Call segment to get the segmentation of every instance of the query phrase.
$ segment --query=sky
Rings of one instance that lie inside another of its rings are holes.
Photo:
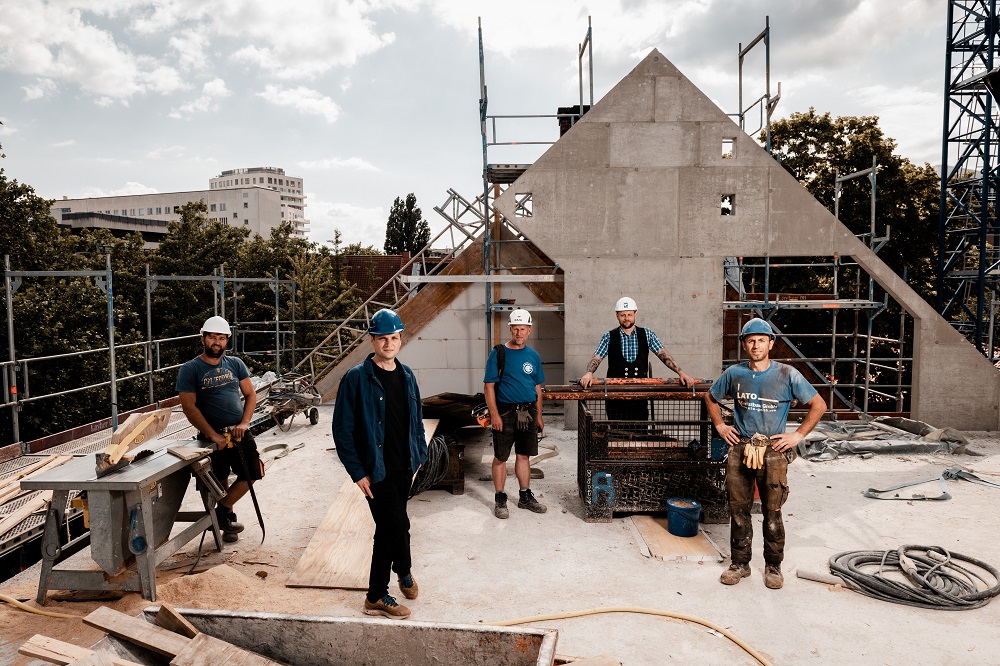
[[[771,91],[782,88],[774,119],[813,108],[822,113],[878,116],[884,133],[898,143],[898,153],[916,163],[940,164],[947,6],[946,0],[509,0],[503,3],[472,0],[161,0],[0,0],[0,134],[6,174],[51,199],[208,189],[208,179],[228,169],[270,165],[304,181],[311,240],[327,244],[339,230],[343,242],[382,247],[388,213],[394,199],[413,192],[434,234],[447,224],[433,209],[446,201],[449,188],[470,200],[482,192],[482,143],[479,120],[480,74],[478,26],[481,19],[490,115],[548,115],[579,101],[578,50],[592,24],[594,100],[599,101],[655,47],[727,113],[738,112],[738,52],[770,24]],[[504,141],[557,140],[558,128],[555,118],[497,122],[497,138]],[[765,93],[765,51],[761,42],[744,62],[744,99],[747,104]],[[490,163],[532,163],[547,146],[491,147]],[[761,119],[750,113],[746,129],[753,134]]]

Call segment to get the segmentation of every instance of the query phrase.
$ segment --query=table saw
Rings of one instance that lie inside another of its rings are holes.
[[[42,564],[37,598],[38,604],[45,604],[47,590],[139,591],[146,600],[155,601],[155,570],[157,565],[207,529],[211,529],[217,551],[223,550],[219,529],[213,506],[223,493],[212,475],[206,449],[196,449],[192,440],[154,440],[144,446],[152,453],[98,479],[93,455],[79,457],[61,466],[20,482],[24,490],[51,490],[52,497],[46,512],[44,532],[42,539]],[[90,532],[64,543],[62,526],[64,522],[68,496],[71,491],[86,493]],[[193,473],[199,477],[198,487],[204,508],[200,511],[181,512],[180,508]],[[70,570],[55,567],[88,545],[92,559],[100,568]],[[190,523],[179,534],[170,538],[175,522]],[[173,454],[167,449],[176,447],[185,457]]]

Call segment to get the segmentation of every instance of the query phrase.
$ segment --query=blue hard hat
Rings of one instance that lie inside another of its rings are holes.
[[[383,308],[376,312],[371,319],[369,332],[370,336],[387,335],[405,330],[401,319],[395,311]]]
[[[741,342],[749,335],[761,334],[769,336],[772,340],[775,339],[775,334],[769,323],[759,318],[755,318],[748,321],[742,328],[739,338]]]

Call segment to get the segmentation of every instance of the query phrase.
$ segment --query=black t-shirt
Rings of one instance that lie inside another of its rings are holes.
[[[383,452],[384,465],[387,471],[411,470],[411,461],[409,447],[409,409],[405,376],[398,361],[394,370],[388,372],[375,364],[375,375],[385,391],[385,438]]]

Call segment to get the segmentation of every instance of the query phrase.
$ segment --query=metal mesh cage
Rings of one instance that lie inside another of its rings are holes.
[[[581,400],[578,407],[578,482],[580,493],[586,504],[588,520],[609,520],[613,511],[664,511],[668,498],[678,496],[696,499],[702,504],[704,519],[709,522],[723,522],[729,518],[725,487],[725,460],[712,458],[712,427],[703,400],[684,398],[645,401]]]

